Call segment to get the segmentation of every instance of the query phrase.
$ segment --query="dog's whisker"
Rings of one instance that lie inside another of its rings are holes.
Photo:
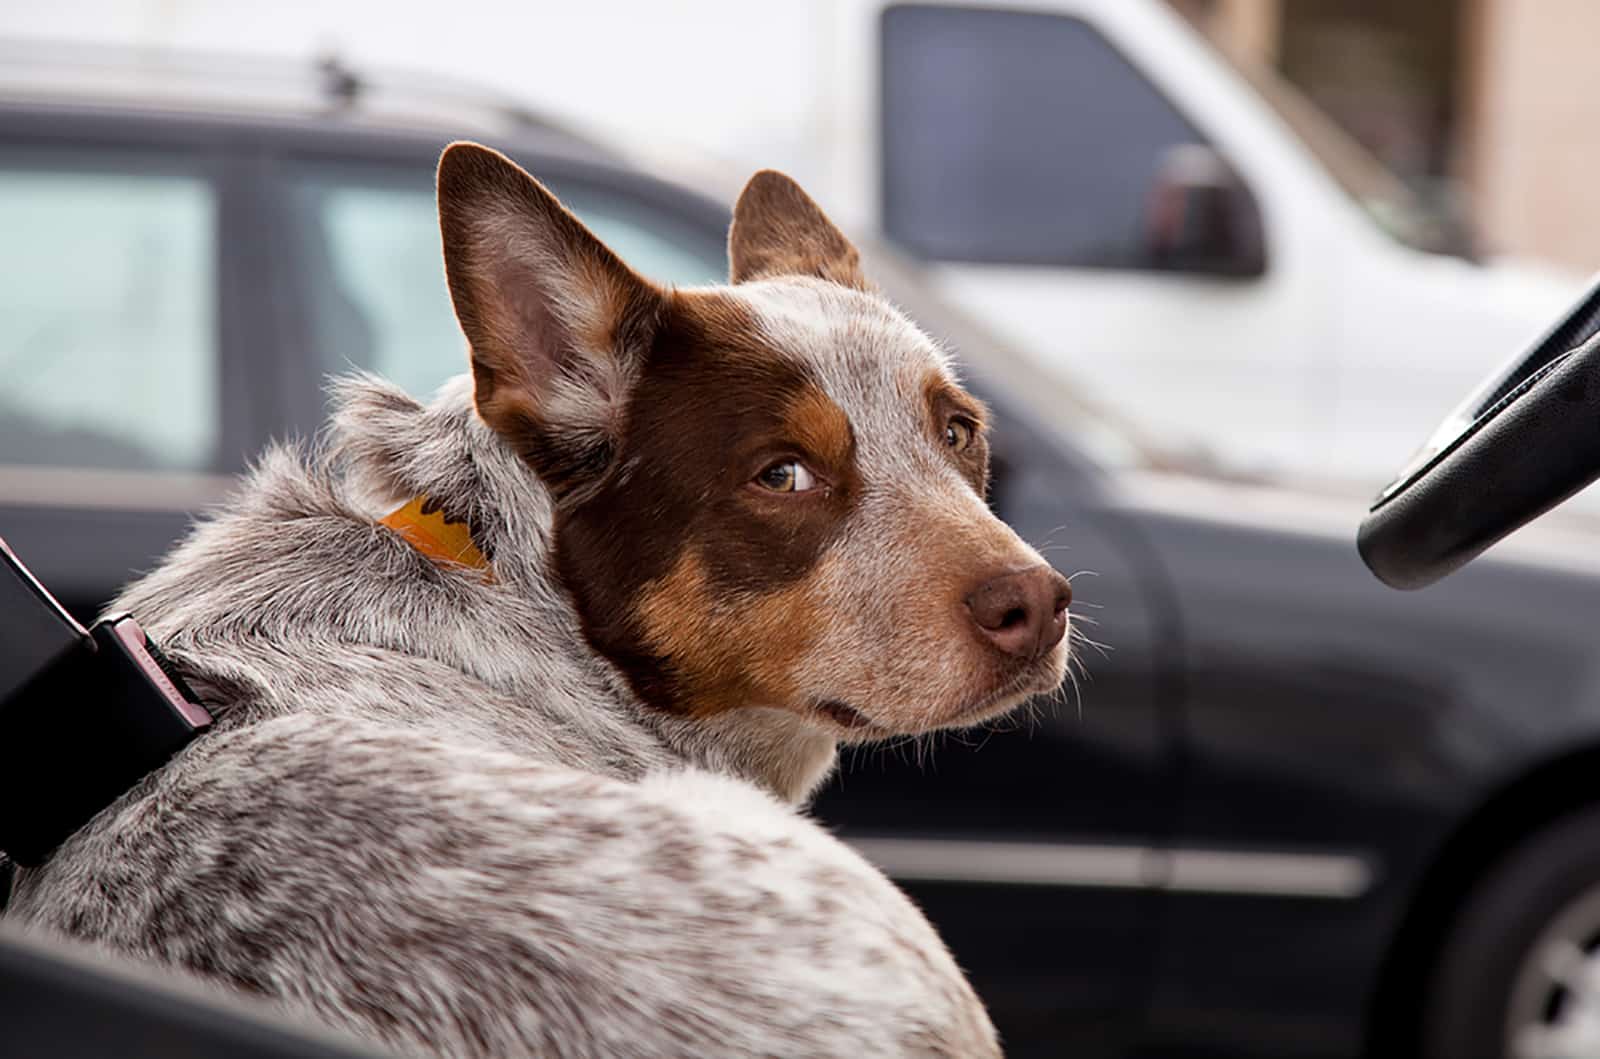
[[[1063,532],[1069,528],[1069,524],[1063,523],[1056,526],[1044,534],[1044,542],[1048,544],[1052,541],[1056,534]]]
[[[1115,647],[1094,640],[1080,632],[1072,641],[1075,646],[1081,646],[1094,649],[1102,658],[1109,659]],[[1081,659],[1075,652],[1068,662],[1076,662],[1081,665]]]
[[[1082,695],[1078,672],[1069,666],[1068,676],[1072,692],[1072,697],[1076,707],[1077,720],[1081,725],[1083,718]]]

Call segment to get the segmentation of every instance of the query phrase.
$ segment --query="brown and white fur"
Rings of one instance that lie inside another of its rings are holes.
[[[321,449],[269,451],[237,497],[119,600],[164,645],[213,709],[217,726],[19,880],[11,916],[197,975],[407,1052],[453,1055],[994,1055],[999,1050],[986,1014],[927,921],[882,875],[795,810],[834,768],[837,746],[979,722],[1061,682],[1066,664],[1067,583],[985,508],[984,410],[960,388],[943,353],[863,279],[854,248],[786,176],[758,173],[735,207],[729,286],[665,290],[634,274],[536,182],[494,151],[456,144],[441,158],[438,191],[449,284],[473,366],[426,407],[372,377],[339,383],[335,424]],[[422,494],[470,528],[493,573],[432,561],[373,517]]]

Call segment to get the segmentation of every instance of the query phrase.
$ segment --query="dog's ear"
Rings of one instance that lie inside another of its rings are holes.
[[[455,143],[445,149],[438,166],[437,194],[447,280],[457,317],[470,346],[477,410],[482,419],[508,440],[560,496],[603,471],[614,453],[625,405],[652,337],[665,294],[628,268],[544,187],[503,155],[473,143]]]
[[[737,284],[748,280],[787,275],[813,276],[861,290],[873,289],[860,270],[858,251],[796,182],[776,170],[762,170],[749,179],[736,204],[729,236],[730,282]]]

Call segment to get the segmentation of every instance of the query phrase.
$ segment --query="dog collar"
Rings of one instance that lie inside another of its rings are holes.
[[[45,862],[56,847],[212,725],[212,717],[178,671],[132,617],[124,614],[107,617],[85,630],[0,540],[0,859],[31,867]]]
[[[458,565],[478,569],[492,579],[490,565],[473,540],[468,524],[446,520],[442,507],[423,495],[414,498],[378,521],[383,525],[393,530],[420,552],[437,563]]]

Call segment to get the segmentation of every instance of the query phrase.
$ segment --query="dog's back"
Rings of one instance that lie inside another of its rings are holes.
[[[698,771],[656,774],[631,784],[388,723],[298,714],[253,724],[202,741],[23,884],[17,910],[25,919],[211,978],[413,1053],[452,1055],[982,1055],[995,1050],[983,1010],[921,916],[889,882],[834,840],[749,785]]]
[[[425,407],[376,379],[344,383],[327,447],[270,452],[237,498],[120,599],[165,647],[217,718],[216,727],[19,880],[12,915],[209,978],[409,1051],[461,1055],[989,1055],[998,1050],[984,1010],[930,925],[880,873],[793,810],[832,770],[838,745],[977,722],[1060,682],[1066,661],[1067,584],[985,509],[982,409],[959,389],[941,353],[865,284],[852,247],[786,177],[758,175],[734,212],[734,287],[666,292],[633,275],[530,178],[482,148],[453,148],[441,163],[440,196],[448,273],[474,370]]]

